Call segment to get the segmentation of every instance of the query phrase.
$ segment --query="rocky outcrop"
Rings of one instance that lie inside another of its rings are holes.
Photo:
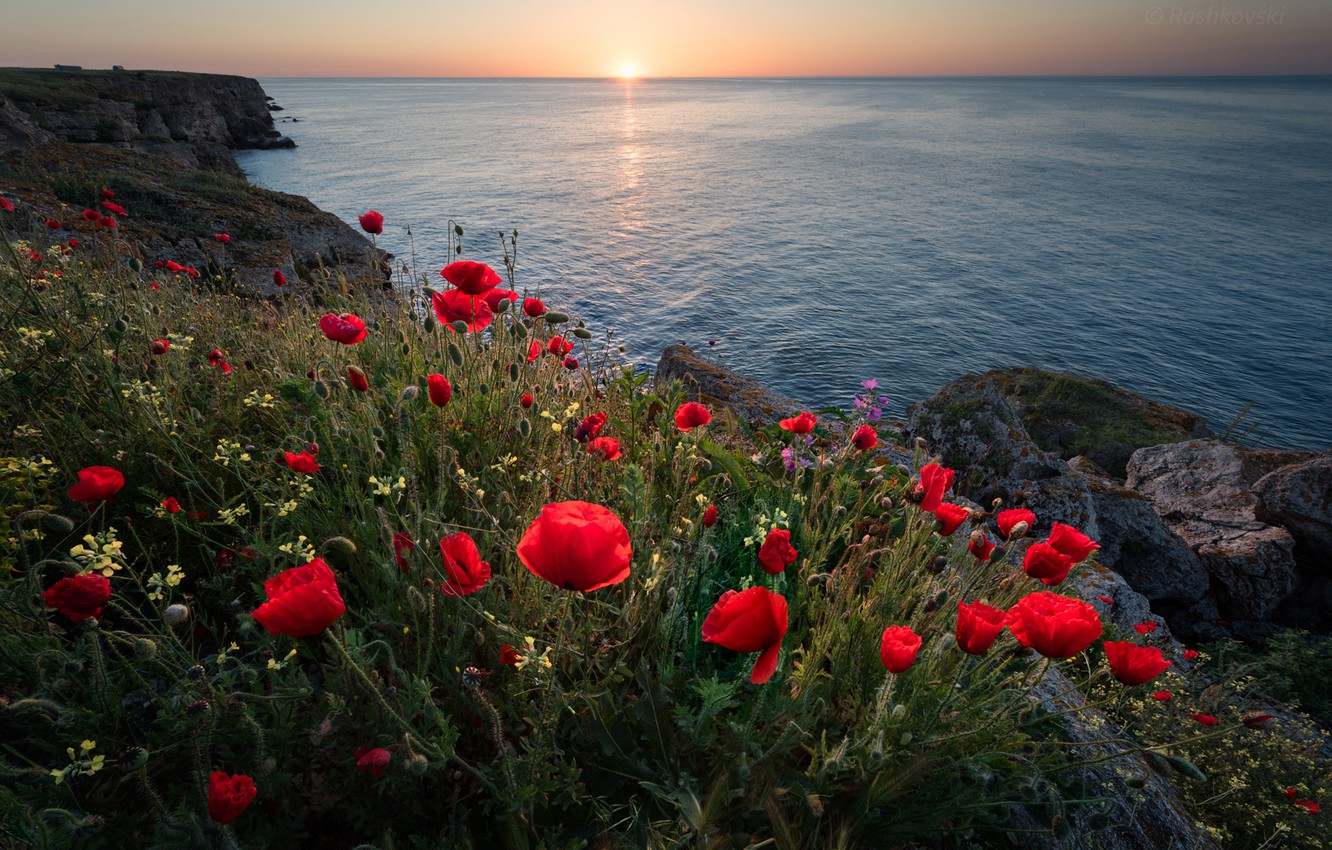
[[[1294,539],[1301,562],[1307,564],[1311,570],[1325,575],[1332,572],[1332,450],[1307,460],[1279,468],[1263,476],[1253,485],[1252,490],[1258,501],[1257,515],[1262,521],[1287,528]]]
[[[276,130],[262,87],[253,79],[233,76],[147,71],[86,71],[62,72],[40,69],[7,69],[0,72],[0,97],[14,109],[13,113],[0,106],[0,140],[13,154],[25,149],[9,143],[18,124],[14,112],[22,113],[42,134],[24,134],[33,146],[50,138],[71,143],[112,145],[154,154],[182,166],[243,176],[230,151],[238,149],[292,147],[296,144]]]

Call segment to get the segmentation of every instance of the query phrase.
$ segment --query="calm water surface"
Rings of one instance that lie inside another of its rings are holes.
[[[372,207],[387,217],[380,244],[438,280],[450,217],[467,229],[464,257],[502,266],[496,231],[519,229],[518,284],[622,336],[632,360],[651,364],[671,341],[712,349],[724,362],[810,405],[847,405],[862,379],[877,377],[899,411],[963,372],[1024,364],[1102,377],[1152,398],[1205,413],[1219,431],[1249,402],[1269,444],[1332,447],[1332,79],[917,79],[568,81],[267,79],[262,85],[286,110],[275,115],[300,148],[240,154],[241,164],[257,184],[305,196],[347,220]]]

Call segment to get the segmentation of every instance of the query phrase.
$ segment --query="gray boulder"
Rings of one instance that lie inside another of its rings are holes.
[[[1282,467],[1265,475],[1254,484],[1252,490],[1258,501],[1257,517],[1266,522],[1284,527],[1294,537],[1302,566],[1308,570],[1324,574],[1332,573],[1332,451],[1328,451],[1303,462]]]

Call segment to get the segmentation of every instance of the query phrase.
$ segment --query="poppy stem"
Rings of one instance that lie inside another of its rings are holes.
[[[438,758],[449,758],[453,753],[446,753],[426,740],[422,735],[418,734],[412,725],[387,702],[377,687],[361,667],[350,655],[346,648],[331,629],[327,633],[328,639],[346,664],[354,671],[357,677],[365,687],[374,697],[380,706],[403,730],[411,738],[424,749],[430,750]]]

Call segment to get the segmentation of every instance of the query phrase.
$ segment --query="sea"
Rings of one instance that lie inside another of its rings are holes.
[[[1332,447],[1332,78],[1136,78],[446,79],[262,79],[280,129],[299,144],[296,149],[241,152],[237,159],[254,184],[302,196],[353,224],[370,208],[386,217],[378,244],[432,282],[452,255],[446,233],[462,226],[462,257],[504,268],[500,235],[518,231],[515,287],[580,316],[599,334],[611,329],[630,363],[651,366],[668,343],[683,342],[807,405],[848,407],[863,380],[874,378],[896,416],[960,374],[1026,365],[1102,378],[1147,397],[1206,415],[1213,429],[1255,444],[1323,450]]]

